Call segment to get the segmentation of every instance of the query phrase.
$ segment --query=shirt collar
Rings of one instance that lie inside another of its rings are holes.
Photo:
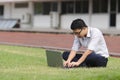
[[[87,36],[85,37],[91,37],[91,33],[90,35],[91,31],[91,28],[89,26],[88,29]]]

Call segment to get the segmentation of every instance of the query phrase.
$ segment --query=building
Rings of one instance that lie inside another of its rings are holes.
[[[48,28],[69,29],[71,23],[73,19],[80,18],[84,19],[88,26],[97,27],[101,29],[115,29],[119,30],[120,28],[120,0],[0,0],[0,20],[1,18],[8,19],[20,19],[21,21],[21,28]]]

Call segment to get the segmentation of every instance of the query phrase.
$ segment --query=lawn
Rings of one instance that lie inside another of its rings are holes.
[[[109,58],[109,62],[107,68],[84,68],[70,69],[66,69],[58,68],[48,67],[46,61],[45,49],[36,48],[26,47],[12,46],[0,45],[0,80],[120,80],[120,58],[115,58],[111,57]]]

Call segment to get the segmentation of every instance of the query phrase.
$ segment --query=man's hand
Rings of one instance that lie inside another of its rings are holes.
[[[68,66],[70,63],[70,61],[65,61],[63,64],[64,67],[68,67]]]
[[[72,50],[70,53],[69,57],[68,57],[67,61],[65,61],[63,65],[65,66],[63,67],[67,67],[70,68],[72,64],[71,65],[71,60],[75,57],[76,53],[76,51]]]
[[[79,66],[79,63],[77,62],[72,62],[67,66],[70,67],[75,67]]]
[[[77,62],[73,62],[65,61],[64,63],[64,67],[66,67],[70,68],[79,66],[79,63]]]

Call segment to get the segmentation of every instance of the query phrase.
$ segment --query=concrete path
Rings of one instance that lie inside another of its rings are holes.
[[[60,34],[47,33],[33,32],[35,33],[29,32],[17,32],[11,31],[13,32],[7,31],[0,31],[0,44],[14,45],[25,46],[37,47],[48,48],[64,48],[71,49],[71,47],[73,42],[74,36],[71,34],[62,34],[58,33]],[[120,56],[120,36],[104,36],[108,47],[110,53]]]

